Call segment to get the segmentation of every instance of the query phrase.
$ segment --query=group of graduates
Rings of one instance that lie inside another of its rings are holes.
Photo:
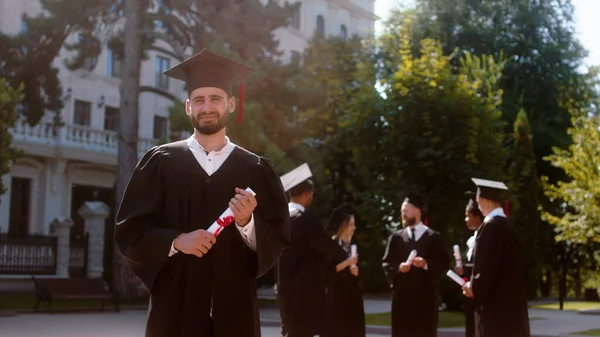
[[[256,280],[275,267],[278,275],[277,296],[282,318],[282,336],[365,336],[365,316],[359,278],[360,260],[351,242],[356,226],[353,212],[349,204],[336,208],[325,227],[311,208],[314,186],[306,172],[279,177],[268,160],[233,143],[226,135],[226,124],[238,106],[238,123],[242,118],[243,90],[238,101],[233,95],[234,85],[252,72],[251,68],[205,49],[165,72],[167,76],[185,82],[188,96],[185,108],[195,132],[187,139],[153,147],[140,159],[129,180],[116,215],[115,242],[127,264],[150,293],[145,336],[153,337],[259,337],[261,333]],[[461,283],[463,293],[469,298],[469,331],[480,337],[529,337],[529,328],[516,237],[500,207],[497,182],[475,181],[478,187],[476,196],[467,209],[467,224],[476,231],[463,272],[471,281]],[[427,337],[436,335],[438,306],[437,282],[450,267],[451,259],[445,248],[440,234],[422,222],[427,202],[417,195],[408,195],[402,204],[402,228],[390,236],[383,259],[383,268],[392,288],[392,336]]]
[[[314,183],[308,178],[290,189],[291,244],[284,252],[278,264],[277,298],[281,312],[283,337],[342,336],[350,337],[365,336],[364,310],[358,275],[358,256],[351,251],[351,240],[356,227],[354,214],[350,205],[344,204],[334,210],[326,226],[322,225],[319,219],[309,207],[312,201],[314,190]],[[507,188],[503,183],[473,178],[478,192],[467,192],[469,200],[465,210],[465,221],[468,229],[475,233],[467,242],[466,262],[463,266],[461,256],[455,253],[455,272],[465,280],[461,290],[465,296],[466,336],[493,337],[498,336],[529,337],[529,324],[523,279],[516,237],[501,206],[501,191]],[[449,272],[453,260],[447,251],[441,234],[425,225],[422,220],[427,211],[427,200],[422,196],[409,192],[401,205],[402,227],[389,237],[383,258],[382,267],[392,289],[391,321],[393,337],[437,337],[440,278]]]

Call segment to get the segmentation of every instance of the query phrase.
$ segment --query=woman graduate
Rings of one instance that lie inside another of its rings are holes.
[[[470,198],[465,210],[465,222],[468,229],[475,232],[466,242],[468,247],[466,264],[462,267],[456,266],[455,271],[461,276],[467,279],[470,279],[473,267],[473,250],[474,250],[477,232],[483,222],[484,217],[476,200],[476,193],[470,191],[465,194]],[[475,337],[474,326],[474,312],[472,299],[468,298],[465,302],[464,309],[466,320],[466,337]]]
[[[335,272],[329,279],[326,297],[326,318],[327,324],[326,333],[322,337],[365,337],[365,325],[364,306],[358,276],[357,256],[351,256],[351,240],[355,230],[355,219],[351,207],[347,204],[343,204],[334,210],[327,225],[327,231],[335,233],[332,238],[339,246],[334,256],[335,266]]]

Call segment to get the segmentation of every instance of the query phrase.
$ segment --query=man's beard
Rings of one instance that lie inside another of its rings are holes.
[[[226,125],[229,117],[229,113],[225,112],[222,116],[219,117],[219,112],[213,112],[203,113],[196,116],[190,116],[191,121],[194,128],[200,133],[206,135],[212,135],[218,132],[223,129]],[[205,116],[209,116],[212,115],[218,117],[216,121],[206,122],[202,126],[199,119]]]
[[[405,227],[414,226],[416,223],[416,218],[414,217],[410,217],[412,218],[403,218],[402,221],[403,227]]]

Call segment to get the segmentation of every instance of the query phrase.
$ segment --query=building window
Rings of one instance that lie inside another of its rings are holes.
[[[117,0],[115,4],[113,4],[110,8],[110,13],[111,13],[115,14],[113,13],[117,10],[116,9],[118,6],[121,7],[118,12],[118,16],[123,16],[124,12],[123,9],[122,9],[123,4],[123,0]]]
[[[79,100],[75,100],[75,105],[74,109],[73,122],[76,125],[86,126],[90,127],[91,113],[91,103],[89,102]]]
[[[27,22],[26,20],[27,18],[26,14],[24,14],[22,15],[21,26],[21,33],[23,33],[27,32],[28,28]]]
[[[104,129],[107,130],[112,131],[116,131],[118,130],[119,114],[119,108],[112,107],[108,106],[106,106],[105,110],[104,125]]]
[[[155,86],[159,88],[165,89],[169,89],[169,83],[167,75],[162,74],[169,69],[169,59],[161,56],[156,56],[155,79]]]
[[[115,77],[120,77],[121,59],[118,54],[114,52],[109,48],[107,51],[107,71],[106,75],[108,76]]]
[[[316,28],[317,32],[324,33],[325,31],[325,21],[322,15],[318,15],[317,17],[316,24]]]
[[[166,6],[163,4],[163,0],[157,0],[157,13],[160,14],[167,16],[170,14],[170,8]],[[157,29],[161,29],[164,28],[164,24],[163,21],[157,20],[155,22],[155,26]]]
[[[298,7],[294,13],[293,13],[291,25],[293,29],[299,30],[300,28],[300,15],[301,7]]]
[[[10,208],[9,221],[9,235],[14,236],[25,236],[29,233],[30,217],[31,183],[31,179],[26,178],[12,177],[11,182]]]
[[[92,71],[93,70],[95,66],[94,61],[92,58],[88,57],[84,58],[83,69],[90,71]],[[83,35],[79,35],[78,39],[80,44],[84,46],[85,49],[86,45],[87,44]]]
[[[340,27],[340,37],[344,39],[348,38],[347,37],[347,30],[346,26],[342,24]]]
[[[166,140],[167,138],[167,119],[166,117],[158,116],[154,116],[154,125],[153,138],[155,139],[159,139]]]

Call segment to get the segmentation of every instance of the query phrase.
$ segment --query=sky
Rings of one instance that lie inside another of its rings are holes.
[[[584,47],[589,53],[588,57],[585,59],[585,63],[589,66],[597,65],[600,66],[600,37],[598,36],[600,31],[600,0],[572,0],[575,7],[575,16],[578,38]],[[382,18],[386,18],[387,14],[393,8],[400,3],[406,4],[412,2],[411,0],[375,0],[375,14]],[[376,32],[381,29],[381,25],[378,21],[376,24]]]

